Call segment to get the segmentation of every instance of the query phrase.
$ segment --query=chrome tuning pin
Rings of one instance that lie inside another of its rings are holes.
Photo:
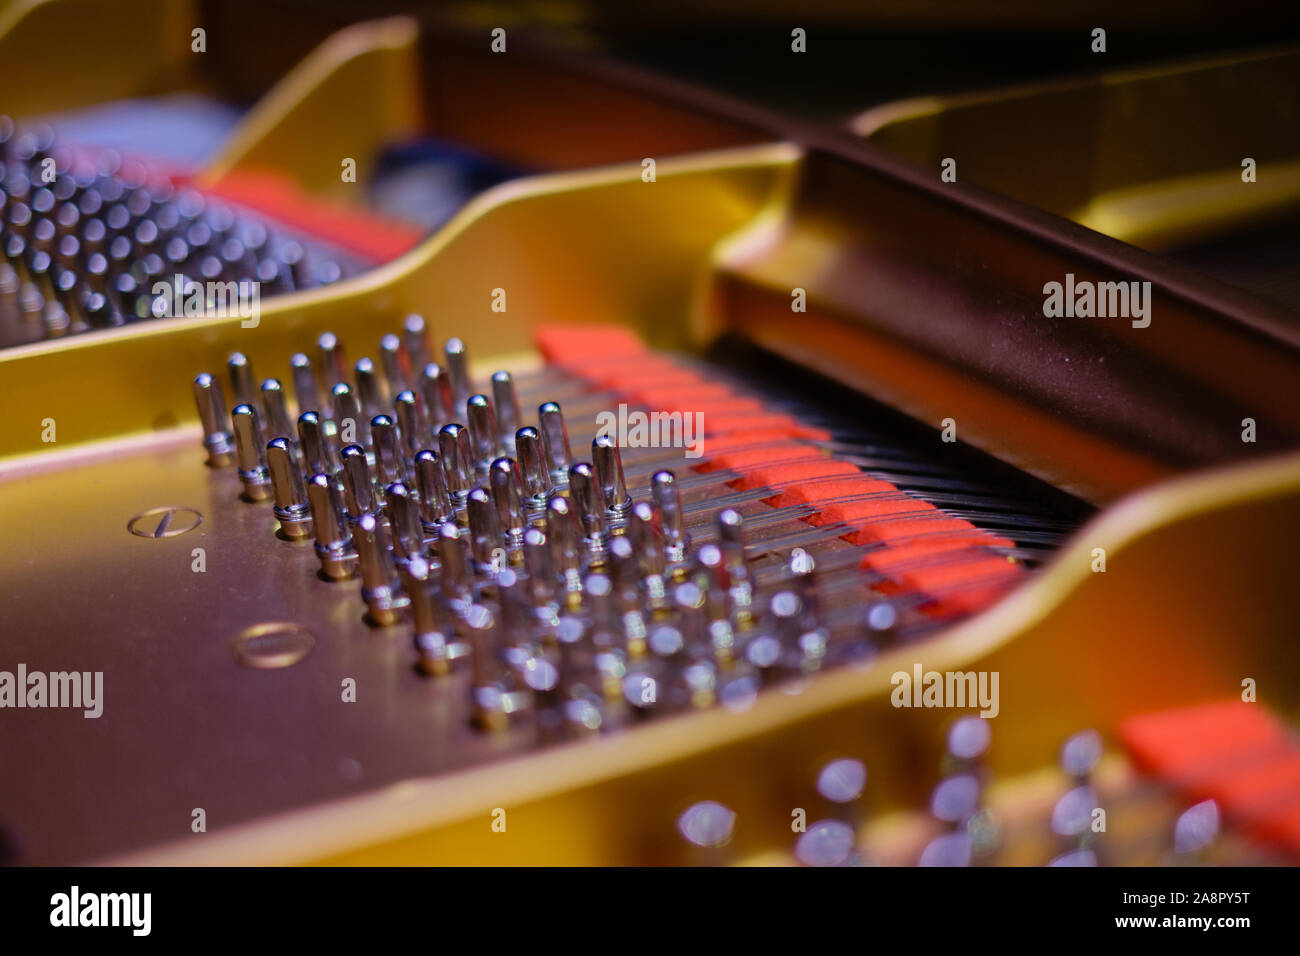
[[[467,352],[463,342],[458,337],[447,340],[444,351],[452,391],[453,407],[458,408],[462,407],[472,394],[472,387]]]
[[[573,460],[566,423],[560,406],[554,402],[546,402],[539,406],[539,427],[545,463],[551,477],[552,490],[564,489],[568,487],[568,473]]]
[[[414,631],[414,641],[420,669],[431,676],[443,676],[450,673],[455,661],[467,653],[467,647],[456,639],[455,619],[440,597],[433,574],[434,568],[425,558],[417,557],[403,564],[399,569],[404,588],[409,598]]]
[[[865,789],[867,775],[866,766],[860,761],[848,757],[829,761],[819,772],[816,786],[819,796],[831,806],[832,815],[809,825],[795,844],[795,858],[805,866],[828,867],[860,864],[858,845],[858,831],[860,824],[860,800]]]
[[[356,391],[360,404],[363,417],[368,420],[383,412],[388,406],[386,390],[372,359],[368,357],[361,357],[354,366],[354,377],[356,385]]]
[[[379,483],[384,486],[408,479],[405,455],[402,449],[396,424],[387,414],[380,414],[373,417],[370,424],[374,453],[375,472]]]
[[[989,721],[976,715],[957,719],[949,730],[944,761],[945,776],[931,793],[930,808],[932,816],[947,828],[947,832],[935,838],[925,847],[919,862],[923,866],[968,866],[993,854],[1000,840],[1000,828],[992,812],[982,807],[983,791],[983,775],[980,763],[992,741]]]
[[[499,454],[499,440],[497,420],[491,399],[484,394],[475,394],[465,403],[475,472],[480,477],[486,477],[491,463]]]
[[[522,475],[516,462],[509,457],[499,457],[492,462],[489,472],[489,484],[499,523],[501,536],[509,553],[518,555],[522,546],[526,520],[520,491],[523,485]]]
[[[366,620],[377,626],[389,626],[396,623],[409,602],[401,590],[395,564],[384,529],[374,514],[361,514],[355,525],[353,533],[362,583],[362,596],[367,608]]]
[[[337,471],[333,442],[327,432],[326,423],[317,411],[310,410],[302,413],[298,420],[298,431],[299,445],[306,470],[311,474],[318,473],[332,475]]]
[[[348,524],[344,512],[340,489],[331,476],[319,473],[312,476],[307,485],[307,492],[315,540],[315,549],[321,565],[321,572],[328,579],[337,581],[350,578],[355,574],[358,558],[353,546]]]
[[[476,604],[467,608],[463,618],[468,632],[472,662],[472,676],[471,699],[473,719],[481,727],[491,730],[503,730],[516,717],[531,707],[531,692],[517,688],[503,656],[497,620],[489,608]]]
[[[235,352],[230,355],[227,365],[232,387],[232,395],[237,404],[255,405],[258,401],[259,395],[255,382],[251,363],[243,353]]]
[[[243,402],[233,409],[232,416],[238,456],[238,473],[243,486],[245,499],[251,501],[262,501],[268,499],[272,493],[270,476],[265,457],[265,444],[259,415],[255,407]]]
[[[588,558],[597,566],[602,565],[608,537],[607,519],[597,480],[591,465],[580,461],[569,468],[569,491],[582,527]]]
[[[309,356],[304,353],[295,353],[290,360],[291,376],[299,415],[310,411],[321,415],[327,411],[323,403],[315,371]]]
[[[385,489],[385,511],[389,520],[394,557],[400,566],[416,558],[423,558],[425,554],[424,527],[420,519],[419,506],[413,494],[404,482],[392,482]]]
[[[266,412],[266,426],[272,438],[285,438],[292,446],[295,442],[297,433],[289,416],[286,397],[280,381],[273,378],[265,380],[261,387],[262,405]]]
[[[632,500],[627,487],[619,448],[615,439],[607,435],[599,435],[592,442],[593,461],[600,489],[601,501],[611,527],[620,528],[625,524],[632,505]]]
[[[302,475],[290,440],[278,436],[267,444],[266,452],[274,502],[274,513],[279,523],[282,534],[291,540],[302,540],[312,535],[312,520]]]
[[[380,508],[365,451],[361,446],[353,444],[342,448],[340,454],[342,481],[345,494],[346,512],[350,523],[354,526],[362,515],[376,512]]]
[[[658,533],[663,542],[665,558],[670,575],[679,576],[685,572],[687,554],[690,547],[690,539],[684,527],[680,491],[673,471],[663,470],[653,474],[651,482],[651,493]]]
[[[335,385],[348,383],[348,365],[342,344],[333,332],[325,332],[320,335],[317,341],[318,356],[320,361],[320,374],[327,390],[332,391]]]
[[[431,426],[440,427],[457,418],[455,397],[449,374],[445,369],[434,363],[427,363],[423,367],[419,377],[418,390],[424,402],[425,410]]]
[[[523,425],[522,416],[513,379],[509,371],[501,370],[494,373],[491,380],[492,392],[492,401],[497,420],[499,441],[503,454],[510,456],[517,455],[515,444],[517,430]]]
[[[526,426],[517,430],[515,437],[515,446],[523,482],[524,505],[528,518],[533,521],[544,520],[547,499],[551,490],[551,480],[545,461],[540,432],[532,426]]]
[[[207,462],[210,467],[225,467],[235,462],[236,450],[228,413],[220,382],[208,373],[200,373],[193,382],[193,392],[201,425],[204,433],[203,443],[208,455]]]
[[[449,423],[441,428],[438,435],[439,455],[444,471],[446,485],[452,501],[458,513],[464,512],[469,493],[474,483],[474,473],[473,456],[468,429],[457,423]]]
[[[442,464],[434,451],[426,449],[418,452],[414,458],[415,475],[420,509],[420,518],[427,537],[436,537],[442,524],[455,518],[455,508],[447,487],[446,476]]]
[[[422,315],[411,313],[403,320],[402,343],[411,370],[424,368],[430,361],[427,337],[427,325]]]
[[[1063,852],[1053,861],[1053,865],[1095,865],[1096,859],[1094,826],[1104,809],[1100,807],[1099,797],[1090,780],[1093,771],[1101,758],[1104,747],[1100,734],[1093,730],[1084,730],[1073,735],[1063,743],[1060,755],[1060,766],[1071,782],[1071,787],[1057,801],[1053,807],[1050,820],[1050,827]],[[1091,863],[1082,857],[1069,857],[1073,853],[1091,854]]]

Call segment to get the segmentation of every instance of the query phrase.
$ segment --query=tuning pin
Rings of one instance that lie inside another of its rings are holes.
[[[991,743],[991,731],[988,720],[977,716],[967,716],[955,721],[949,731],[944,762],[946,775],[931,795],[931,813],[959,834],[962,840],[936,841],[926,852],[957,861],[965,854],[965,862],[941,862],[926,865],[969,865],[972,859],[985,860],[996,851],[1001,839],[1001,828],[997,817],[990,809],[982,807],[984,773],[980,763]]]
[[[502,655],[497,624],[490,610],[481,605],[472,605],[465,612],[464,619],[469,635],[470,651],[473,663],[471,697],[473,718],[476,724],[490,730],[501,730],[507,726],[511,718],[529,706],[530,696],[526,691],[513,690],[509,685],[508,675]]]
[[[498,455],[498,426],[491,400],[486,395],[477,394],[470,397],[466,404],[467,417],[475,468],[479,475],[486,476],[491,463]]]
[[[576,507],[582,526],[589,554],[598,562],[602,559],[607,540],[606,514],[594,472],[590,464],[581,462],[569,467],[570,496]]]
[[[692,848],[691,862],[700,865],[720,865],[728,861],[722,850],[730,841],[735,827],[736,813],[725,805],[712,801],[703,801],[691,805],[677,818],[676,825],[678,832]]]
[[[318,338],[318,352],[320,363],[320,373],[326,386],[332,390],[335,385],[348,382],[347,361],[341,342],[333,332],[324,332]]]
[[[1216,800],[1211,799],[1195,804],[1180,815],[1175,823],[1173,849],[1175,862],[1184,865],[1198,861],[1218,837],[1221,824],[1219,808]]]
[[[1090,837],[1095,813],[1099,808],[1098,796],[1090,785],[1084,784],[1073,788],[1059,798],[1052,810],[1050,825],[1053,833],[1062,838],[1069,844],[1081,843]]]
[[[593,461],[601,492],[601,499],[611,525],[618,528],[625,522],[632,505],[631,497],[628,492],[618,445],[615,439],[608,435],[598,435],[592,442]]]
[[[563,583],[567,603],[573,607],[580,601],[582,588],[581,573],[584,538],[580,522],[569,500],[558,494],[553,494],[547,501],[547,535],[552,547],[553,563]]]
[[[764,683],[768,684],[780,680],[787,673],[783,642],[778,635],[765,630],[754,634],[744,646],[745,659],[758,673]],[[724,643],[717,654],[720,664],[729,657],[730,650]],[[692,585],[684,584],[677,587],[675,594]]]
[[[618,536],[611,539],[609,547],[609,562],[621,611],[627,612],[640,607],[640,569],[638,556],[633,541],[627,536]]]
[[[1070,777],[1081,784],[1088,779],[1100,760],[1104,750],[1104,744],[1100,734],[1094,730],[1083,730],[1069,737],[1062,746],[1060,761],[1062,770]]]
[[[305,353],[295,353],[290,360],[291,373],[297,406],[300,414],[310,411],[320,414],[326,411],[322,403],[319,388],[310,358]]]
[[[987,719],[975,716],[968,716],[958,719],[950,728],[947,740],[947,753],[962,766],[969,766],[985,755],[991,743],[991,727]]]
[[[408,361],[408,368],[413,369],[422,369],[429,363],[429,350],[427,342],[427,329],[425,320],[421,315],[414,313],[407,315],[403,322],[402,342]]]
[[[434,363],[426,363],[422,369],[419,382],[419,390],[425,405],[425,409],[431,424],[435,427],[447,423],[456,417],[456,404],[450,377],[446,370]]]
[[[1101,757],[1104,749],[1103,739],[1095,730],[1084,730],[1070,736],[1063,744],[1060,755],[1061,768],[1074,784],[1055,804],[1051,817],[1051,830],[1062,839],[1066,850],[1087,849],[1092,836],[1092,826],[1098,802],[1097,794],[1088,781]]]
[[[488,491],[479,487],[470,490],[467,500],[467,517],[472,555],[478,571],[483,574],[493,575],[505,565],[500,559],[497,552],[503,553],[499,525],[495,507]]]
[[[590,610],[592,643],[597,647],[604,649],[619,646],[622,642],[619,634],[618,621],[613,598],[613,583],[608,576],[598,573],[592,573],[587,575],[583,582],[583,594]]]
[[[678,573],[685,570],[690,540],[684,528],[680,492],[674,473],[663,469],[652,476],[651,493],[658,530],[664,544],[664,552],[670,573]]]
[[[895,641],[898,627],[898,612],[893,602],[883,599],[869,603],[865,608],[864,621],[868,640],[873,647],[887,647]]]
[[[275,378],[265,380],[261,386],[262,404],[266,411],[267,426],[273,437],[282,437],[293,443],[296,433],[289,417],[285,395],[280,382]]]
[[[354,369],[357,394],[359,398],[363,415],[368,419],[380,414],[388,405],[387,395],[382,382],[372,360],[366,356],[356,362]]]
[[[319,473],[333,475],[337,470],[332,443],[326,437],[324,424],[318,412],[314,411],[306,411],[301,414],[298,421],[298,434],[300,446],[307,471],[312,474]]]
[[[350,444],[355,443],[365,448],[370,446],[371,440],[368,423],[369,419],[364,416],[361,402],[352,388],[345,382],[339,382],[331,387],[331,402],[333,418],[337,433],[343,442]]]
[[[256,405],[258,401],[258,390],[256,386],[251,363],[243,353],[235,352],[230,355],[227,365],[231,381],[233,397],[238,404]]]
[[[568,488],[568,471],[573,462],[566,423],[560,406],[554,402],[547,402],[539,405],[539,430],[541,435],[544,458],[551,477],[552,489]]]
[[[523,483],[524,505],[528,517],[532,519],[544,518],[546,500],[551,489],[550,477],[546,467],[539,430],[529,425],[516,430],[515,443]]]
[[[850,824],[838,819],[828,819],[813,822],[796,842],[795,857],[802,865],[817,867],[835,867],[849,865],[854,861],[858,835]]]
[[[495,580],[498,603],[500,610],[499,623],[504,646],[510,649],[508,656],[512,664],[519,665],[538,653],[539,649],[534,639],[534,619],[530,606],[525,599],[524,586],[520,576],[514,569],[507,567],[498,572]],[[543,688],[533,687],[537,691]]]
[[[402,351],[401,339],[396,335],[390,333],[381,337],[379,345],[382,371],[388,386],[388,393],[392,394],[405,390],[408,384],[408,375]]]
[[[439,445],[439,454],[443,467],[448,491],[458,511],[464,508],[470,489],[473,484],[473,460],[468,429],[457,423],[451,423],[440,429],[438,437]]]
[[[343,447],[340,453],[341,467],[347,514],[353,525],[363,515],[374,512],[378,507],[373,483],[364,449],[354,444]]]
[[[951,826],[963,826],[979,807],[981,795],[981,785],[979,779],[973,774],[955,774],[940,781],[931,794],[930,807],[931,814],[940,821]]]
[[[208,455],[207,462],[210,467],[223,467],[235,462],[235,446],[220,382],[208,373],[202,373],[194,380],[193,391],[200,420],[204,434],[203,443]]]
[[[447,340],[444,350],[452,391],[454,407],[459,407],[468,400],[472,393],[472,386],[469,372],[468,357],[464,344],[458,337]]]
[[[393,482],[407,480],[405,459],[400,446],[397,428],[392,418],[385,414],[373,416],[370,425],[377,479],[384,486]]]
[[[523,537],[524,566],[528,576],[528,584],[532,603],[539,617],[552,618],[554,613],[556,573],[550,546],[546,532],[539,528],[533,527],[526,530]]]
[[[367,608],[367,618],[373,625],[386,626],[394,624],[399,618],[401,609],[407,602],[401,592],[392,555],[384,538],[383,527],[372,513],[361,514],[355,524],[353,534],[362,580],[362,596]]]
[[[717,520],[720,548],[729,583],[728,593],[731,615],[738,627],[743,626],[753,617],[753,585],[746,558],[741,514],[733,509],[727,508],[720,512]]]
[[[924,849],[918,862],[919,867],[966,867],[971,864],[973,849],[971,837],[963,830],[942,834],[929,842]]]
[[[414,557],[399,568],[405,590],[409,598],[414,629],[414,642],[421,670],[432,676],[443,676],[449,673],[456,653],[455,630],[454,620],[434,594],[431,576],[433,570],[428,561],[421,557]]]
[[[462,538],[469,534],[454,521],[445,521],[440,529],[437,544],[439,560],[442,570],[442,591],[449,603],[458,608],[467,607],[471,599],[470,575],[468,567],[465,543]]]
[[[415,455],[414,462],[417,490],[420,501],[420,516],[426,535],[435,536],[443,522],[454,519],[455,509],[447,488],[445,473],[436,453],[431,450],[421,450]]]
[[[500,370],[493,374],[491,381],[492,389],[492,403],[496,414],[499,432],[499,445],[508,456],[516,454],[515,442],[516,432],[522,425],[522,416],[514,383],[510,371]]]
[[[395,397],[396,422],[401,440],[402,451],[404,459],[413,459],[416,453],[425,447],[428,431],[420,401],[416,393],[410,390],[404,390]]]
[[[867,781],[867,767],[862,761],[850,758],[839,758],[826,763],[819,772],[816,786],[817,792],[830,806],[835,817],[852,828],[855,833],[861,822],[861,800]]]
[[[663,544],[655,519],[652,505],[647,502],[637,502],[633,507],[629,517],[628,530],[640,564],[642,586],[647,604],[652,612],[657,612],[667,607],[667,589],[664,575],[666,570]]]
[[[404,563],[414,558],[424,556],[424,532],[417,505],[407,486],[402,482],[394,482],[387,485],[385,492],[385,508],[392,531],[393,548],[399,563]]]
[[[271,496],[270,477],[265,458],[265,443],[258,413],[254,407],[246,403],[241,403],[235,407],[232,414],[238,459],[238,473],[243,486],[245,499],[251,501],[263,501]]]
[[[274,497],[274,512],[284,536],[294,540],[304,539],[312,534],[312,521],[306,497],[306,492],[300,471],[289,440],[278,436],[267,444],[266,455]]]
[[[521,545],[526,522],[520,495],[523,480],[516,461],[507,457],[501,457],[494,460],[489,471],[489,482],[502,536],[511,550],[517,550]]]
[[[352,577],[355,572],[357,559],[348,530],[338,486],[330,476],[319,473],[312,476],[307,487],[308,499],[316,541],[315,548],[324,575],[331,580],[342,580]]]
[[[1095,852],[1090,849],[1077,849],[1060,854],[1049,862],[1046,866],[1053,867],[1098,867],[1098,860]]]

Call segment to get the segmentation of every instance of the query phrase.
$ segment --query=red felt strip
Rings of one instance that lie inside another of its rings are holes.
[[[620,327],[555,326],[537,332],[538,347],[547,360],[564,367],[595,386],[613,391],[628,403],[653,412],[703,413],[705,459],[693,467],[700,472],[727,470],[741,473],[728,484],[740,490],[773,489],[766,502],[772,506],[811,505],[819,510],[803,519],[814,526],[848,524],[854,530],[844,538],[859,545],[890,544],[864,555],[862,567],[893,578],[880,586],[885,593],[921,592],[925,611],[940,615],[977,610],[999,597],[1024,568],[987,550],[988,545],[1013,546],[1010,540],[983,532],[968,521],[949,517],[929,503],[905,494],[890,482],[867,477],[856,465],[832,457],[808,442],[826,442],[832,437],[826,430],[806,425],[791,416],[766,410],[760,399],[733,391],[731,387],[649,351],[633,333]],[[951,560],[924,562],[926,556],[947,555]]]
[[[375,262],[386,262],[410,250],[424,238],[426,232],[417,226],[383,217],[370,210],[338,204],[301,191],[293,180],[273,173],[229,173],[208,189],[207,193],[259,211],[284,224]]]

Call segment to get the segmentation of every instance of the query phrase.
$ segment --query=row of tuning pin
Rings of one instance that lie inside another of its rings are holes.
[[[950,731],[945,762],[945,776],[931,794],[930,813],[950,830],[934,838],[921,854],[920,865],[964,866],[992,860],[1003,836],[995,812],[982,805],[983,777],[977,763],[991,744],[991,731],[986,721],[971,716],[958,721]],[[1067,781],[1067,789],[1053,804],[1047,826],[1056,852],[1045,865],[1053,867],[1092,867],[1106,861],[1103,837],[1106,832],[1105,809],[1093,777],[1106,750],[1102,736],[1094,729],[1085,729],[1067,737],[1060,750],[1058,766]],[[1218,834],[1218,808],[1212,800],[1189,807],[1176,819],[1168,861],[1179,865],[1196,861]]]
[[[149,180],[144,166],[123,162],[115,152],[103,151],[95,165],[71,166],[68,152],[57,149],[49,126],[18,133],[8,117],[0,116],[0,346],[155,318],[153,284],[182,275],[191,289],[205,282],[257,281],[262,294],[273,294],[331,284],[356,268],[343,255],[314,249],[192,189],[176,189],[164,180]],[[54,178],[46,176],[46,164],[53,164]]]
[[[440,364],[430,361],[423,318],[409,316],[401,334],[382,338],[379,365],[364,357],[349,369],[338,339],[326,332],[317,343],[317,358],[296,354],[290,361],[299,414],[294,427],[282,383],[270,378],[258,386],[247,357],[235,354],[228,365],[236,403],[228,419],[220,381],[206,373],[195,378],[194,389],[210,465],[236,464],[245,500],[271,500],[282,536],[295,540],[313,536],[323,576],[335,581],[359,576],[368,621],[383,627],[410,618],[421,663],[430,674],[446,674],[461,657],[472,661],[475,715],[482,725],[503,726],[514,713],[535,709],[589,729],[605,722],[611,706],[636,715],[749,698],[761,683],[804,671],[824,654],[828,637],[818,618],[810,568],[757,601],[739,512],[725,507],[716,516],[713,540],[692,548],[676,476],[666,468],[652,474],[647,501],[632,501],[616,440],[601,434],[592,439],[592,462],[575,461],[563,412],[556,401],[539,404],[537,426],[523,423],[514,379],[497,371],[487,392],[474,391],[463,342],[448,340]]]
[[[941,831],[926,842],[915,862],[924,867],[966,867],[994,862],[1004,836],[996,813],[984,803],[986,771],[981,764],[993,740],[988,720],[973,716],[958,719],[949,729],[943,761],[943,777],[931,793],[928,812]],[[795,843],[794,858],[805,866],[861,865],[870,859],[859,842],[863,819],[860,804],[866,788],[867,768],[861,760],[840,757],[825,764],[817,775],[816,792],[831,813],[807,826]],[[1045,864],[1052,867],[1098,866],[1097,835],[1092,825],[1101,802],[1090,778],[1104,754],[1104,741],[1095,730],[1083,730],[1067,738],[1060,751],[1060,766],[1070,786],[1053,806],[1049,826],[1059,852]],[[1179,866],[1199,861],[1218,836],[1220,820],[1217,802],[1209,800],[1194,804],[1177,817],[1166,862]],[[703,801],[692,805],[677,818],[679,834],[697,849],[715,851],[730,843],[737,820],[735,812],[717,801]],[[704,862],[725,862],[717,855],[701,857]]]

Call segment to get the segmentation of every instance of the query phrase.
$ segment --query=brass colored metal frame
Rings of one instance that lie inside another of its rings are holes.
[[[672,835],[676,815],[698,799],[717,799],[738,812],[734,851],[740,858],[788,845],[790,809],[807,804],[818,767],[831,756],[853,755],[872,768],[866,812],[881,813],[921,803],[930,783],[915,768],[937,762],[949,711],[901,711],[890,706],[891,675],[919,663],[927,670],[998,670],[1005,718],[995,721],[991,769],[998,774],[1025,773],[1051,761],[1051,744],[1082,725],[1111,730],[1124,715],[1237,695],[1243,678],[1255,677],[1270,707],[1293,713],[1299,703],[1300,663],[1292,652],[1293,623],[1300,606],[1287,561],[1300,530],[1300,457],[1292,456],[1182,478],[1137,494],[1086,526],[1046,572],[988,612],[921,645],[891,651],[865,666],[820,675],[801,689],[763,694],[746,713],[718,710],[667,720],[609,739],[577,744],[435,779],[402,781],[365,795],[106,860],[114,864],[547,864],[682,863],[692,858]],[[1107,548],[1108,570],[1093,574],[1093,547]],[[494,808],[506,809],[507,831],[499,834],[491,827]]]
[[[50,416],[58,422],[59,448],[171,427],[196,420],[189,382],[203,368],[220,368],[231,350],[240,350],[262,369],[278,365],[328,327],[346,342],[371,342],[409,311],[425,313],[436,338],[459,334],[480,357],[531,348],[533,328],[546,321],[617,321],[637,327],[655,344],[681,346],[688,340],[683,324],[705,278],[710,250],[788,192],[798,150],[778,144],[663,161],[655,183],[642,183],[640,164],[582,173],[562,173],[504,184],[476,198],[435,236],[405,256],[356,279],[322,290],[268,299],[255,328],[243,328],[240,317],[174,319],[0,351],[0,374],[11,410],[0,438],[0,458],[51,451],[41,440],[41,421]],[[492,313],[493,289],[508,289],[506,313]],[[548,239],[559,223],[564,223],[564,242]]]
[[[1097,231],[1156,252],[1295,216],[1300,210],[1300,135],[1295,118],[1300,107],[1300,50],[1287,50],[1205,59],[1163,67],[1109,72],[1090,79],[1032,85],[981,93],[915,99],[872,108],[851,121],[851,130],[887,151],[937,175],[944,157],[957,159],[958,178],[1067,218]],[[1247,186],[1240,177],[1245,156],[1257,160],[1257,181]]]

